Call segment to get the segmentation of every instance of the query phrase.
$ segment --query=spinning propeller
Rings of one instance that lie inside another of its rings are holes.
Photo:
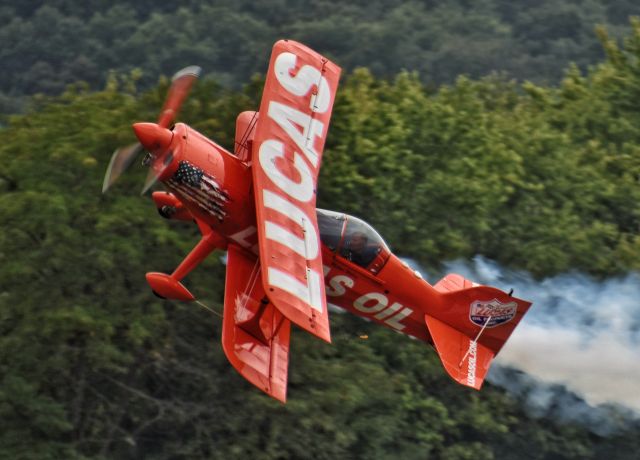
[[[157,123],[135,123],[132,128],[140,142],[116,150],[112,156],[104,178],[102,193],[106,192],[124,171],[128,169],[133,162],[145,149],[150,154],[145,158],[144,164],[149,166],[150,170],[142,191],[142,195],[154,184],[170,164],[173,156],[168,148],[171,143],[173,132],[168,128],[171,124],[194,83],[201,73],[201,68],[196,66],[190,66],[181,70],[174,75],[163,107]]]

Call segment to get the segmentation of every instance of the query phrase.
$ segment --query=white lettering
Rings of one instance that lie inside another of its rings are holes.
[[[276,165],[276,158],[285,158],[283,146],[281,142],[274,140],[268,140],[262,143],[259,152],[259,160],[263,169],[271,181],[272,181],[283,191],[296,200],[306,203],[312,199],[314,194],[314,180],[312,174],[303,158],[298,153],[294,153],[294,162],[287,161],[289,165],[295,168],[300,177],[300,182],[295,182],[284,174],[280,170]]]
[[[268,282],[270,286],[277,287],[291,294],[322,314],[322,304],[320,286],[320,278],[316,272],[308,270],[307,282],[306,286],[292,276],[287,273],[272,267],[268,267]]]
[[[387,297],[382,294],[373,292],[375,293],[369,293],[362,296],[355,300],[353,306],[358,310],[364,313],[376,313],[382,310],[387,307],[388,301]],[[373,301],[374,305],[366,306]]]
[[[316,137],[323,137],[324,125],[320,120],[314,119],[308,115],[284,104],[273,101],[271,101],[268,110],[268,116],[272,118],[289,136],[294,142],[300,150],[307,158],[314,168],[318,168],[319,164],[319,155],[314,146]],[[269,142],[277,142],[275,141],[266,141]]]
[[[403,307],[400,303],[396,302],[394,302],[391,306],[375,315],[375,318],[381,320],[387,318]]]
[[[402,331],[406,326],[399,321],[401,321],[408,316],[414,311],[408,308],[404,308],[404,309],[394,316],[386,320],[385,323],[397,330]]]
[[[332,278],[331,279],[328,286],[326,286],[326,296],[337,297],[343,295],[347,292],[345,287],[353,288],[354,284],[353,279],[343,275],[339,275]]]
[[[475,386],[476,380],[476,361],[477,343],[474,341],[470,341],[468,356],[467,382],[468,386]]]
[[[288,52],[282,52],[276,59],[274,65],[275,76],[281,85],[289,92],[297,96],[304,96],[311,90],[313,86],[317,86],[317,94],[312,95],[310,102],[310,109],[315,112],[322,113],[326,112],[331,102],[331,94],[329,85],[320,70],[309,65],[305,65],[301,67],[294,77],[290,73],[295,69],[297,58],[295,54]]]
[[[395,301],[392,305],[388,306],[389,300],[384,294],[373,292],[362,295],[353,302],[353,307],[360,312],[371,315],[376,319],[382,321],[389,326],[399,331],[404,330],[406,326],[401,323],[406,317],[410,316],[413,310],[405,307],[401,304]],[[354,288],[354,280],[344,275],[338,275],[331,278],[326,286],[325,292],[328,297],[339,297],[345,294],[348,288]],[[325,276],[329,271],[329,267],[325,266]]]
[[[258,244],[253,244],[248,240],[250,236],[256,235],[257,231],[256,226],[250,226],[245,229],[238,232],[230,236],[229,238],[236,242],[241,246],[245,248],[250,248],[253,252],[258,253]],[[256,238],[252,238],[252,240],[256,241]]]
[[[265,221],[265,237],[274,241],[276,241],[286,246],[301,256],[306,258],[305,241],[292,233],[287,229],[270,221]]]
[[[300,226],[304,236],[304,247],[301,254],[306,260],[314,260],[317,256],[319,251],[318,238],[315,228],[311,225],[305,225],[309,220],[305,213],[297,206],[276,194],[266,189],[263,192],[263,202],[265,207],[275,210],[288,218]],[[295,239],[300,240],[297,236],[293,234],[287,229],[280,227],[281,231],[273,231],[270,238],[290,248],[300,254],[297,249],[299,247],[292,243]],[[269,224],[276,225],[267,220],[265,227]],[[290,233],[285,237],[282,232]],[[264,233],[267,234],[266,228]]]
[[[272,61],[275,78],[285,91],[276,88],[277,98],[287,103],[269,101],[266,110],[270,129],[279,126],[282,132],[276,128],[277,133],[261,143],[258,150],[259,164],[269,181],[262,189],[262,204],[265,210],[270,208],[288,219],[282,219],[270,211],[264,214],[260,236],[279,243],[291,251],[285,251],[281,248],[266,251],[273,257],[265,257],[263,262],[267,271],[267,284],[271,287],[276,287],[291,294],[321,313],[325,302],[323,277],[319,265],[320,243],[315,218],[315,186],[321,155],[315,148],[325,141],[326,127],[324,123],[313,116],[330,110],[333,97],[330,86],[322,71],[325,67],[319,68],[298,61],[299,57],[290,52],[282,52]],[[338,289],[345,289],[345,285],[338,283]],[[304,275],[305,280],[299,279]]]

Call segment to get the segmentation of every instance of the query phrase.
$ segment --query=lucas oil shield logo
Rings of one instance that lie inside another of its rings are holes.
[[[475,300],[470,304],[470,320],[477,325],[490,328],[503,324],[514,318],[517,310],[517,303],[514,301],[506,303],[502,303],[496,299],[487,301]]]

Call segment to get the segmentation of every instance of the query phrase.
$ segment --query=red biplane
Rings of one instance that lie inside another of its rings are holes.
[[[132,126],[140,144],[115,151],[105,177],[103,193],[142,150],[147,152],[143,162],[151,168],[143,193],[159,179],[169,191],[151,194],[162,217],[196,222],[203,237],[172,274],[149,273],[145,276],[154,293],[164,298],[191,301],[196,299],[180,281],[215,249],[227,250],[227,267],[223,321],[222,344],[230,363],[249,381],[273,397],[284,402],[286,397],[291,322],[330,343],[329,306],[336,306],[410,336],[434,345],[448,373],[459,383],[479,390],[491,363],[531,304],[498,289],[475,284],[453,273],[432,286],[393,253],[371,226],[356,217],[316,208],[316,184],[341,68],[303,45],[289,40],[278,41],[273,49],[259,112],[243,112],[237,118],[234,153],[229,151],[183,123],[169,127],[201,69],[190,66],[175,75],[158,123],[137,123]]]

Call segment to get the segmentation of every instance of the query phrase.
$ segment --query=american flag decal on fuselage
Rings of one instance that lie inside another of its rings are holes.
[[[206,212],[212,215],[222,222],[228,213],[224,209],[225,205],[229,200],[228,194],[222,190],[217,182],[210,176],[200,169],[186,161],[180,161],[176,172],[168,182],[169,186],[177,191],[186,198],[195,203]]]

